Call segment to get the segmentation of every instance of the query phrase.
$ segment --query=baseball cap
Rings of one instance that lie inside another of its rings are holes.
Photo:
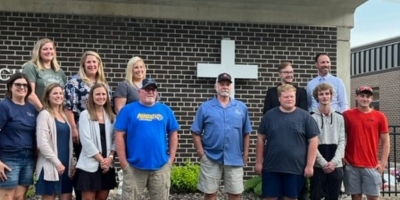
[[[220,73],[222,74],[218,75],[217,82],[227,81],[228,82],[232,83],[231,76],[227,73]]]
[[[150,85],[154,85],[156,89],[157,88],[158,88],[157,84],[155,80],[151,78],[147,78],[143,80],[142,83],[142,88],[145,88]]]
[[[368,93],[372,95],[373,95],[373,91],[371,87],[367,86],[360,86],[356,91],[356,95],[359,95],[361,93]]]

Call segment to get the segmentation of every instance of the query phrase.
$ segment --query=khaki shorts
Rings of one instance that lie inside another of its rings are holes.
[[[168,200],[169,198],[170,182],[171,164],[168,163],[158,170],[154,171],[142,170],[135,168],[130,165],[123,170],[123,179],[122,194],[121,199],[126,200],[141,200],[142,193],[145,191],[146,185],[150,195],[150,199],[164,200]]]
[[[225,166],[217,163],[211,160],[205,155],[200,159],[200,173],[199,180],[197,188],[204,193],[208,194],[212,194],[217,192],[221,182],[222,173],[224,176],[224,189],[226,193],[233,194],[240,194],[244,191],[243,180],[243,167],[237,167]]]
[[[344,178],[343,180],[346,194],[352,195],[357,194],[364,194],[368,196],[380,196],[380,189],[382,185],[382,180],[381,175],[376,169],[370,168],[364,168],[354,167],[347,164],[344,169]]]

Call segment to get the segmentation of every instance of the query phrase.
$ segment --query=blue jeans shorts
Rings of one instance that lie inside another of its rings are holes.
[[[35,159],[34,160],[33,150],[29,149],[24,150],[20,150],[16,152],[8,152],[0,151],[0,161],[9,167],[12,171],[5,170],[6,175],[8,180],[0,182],[0,188],[15,188],[19,185],[20,186],[29,186],[33,184],[33,178]]]

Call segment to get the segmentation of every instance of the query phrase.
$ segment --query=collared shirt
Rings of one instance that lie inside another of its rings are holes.
[[[206,155],[208,158],[220,164],[228,166],[243,166],[243,136],[250,133],[252,129],[248,113],[247,107],[243,102],[233,99],[232,98],[226,108],[221,105],[217,98],[214,98],[203,103],[199,108],[196,115],[195,120],[191,126],[191,130],[193,133],[201,135],[203,147]]]
[[[318,85],[322,83],[326,83],[330,84],[333,88],[334,92],[333,97],[331,103],[332,108],[342,113],[346,110],[348,109],[348,104],[344,84],[342,80],[330,74],[325,75],[327,76],[321,77],[323,76],[318,76],[308,82],[307,87],[308,105],[308,109],[310,112],[318,107],[319,105],[318,103],[313,96],[313,91]]]

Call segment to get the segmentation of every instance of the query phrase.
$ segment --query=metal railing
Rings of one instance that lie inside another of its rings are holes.
[[[390,151],[388,162],[388,167],[387,171],[383,174],[382,179],[382,183],[383,183],[381,192],[382,196],[400,196],[400,158],[399,154],[400,148],[400,125],[390,125],[389,128],[389,133],[391,146]]]

